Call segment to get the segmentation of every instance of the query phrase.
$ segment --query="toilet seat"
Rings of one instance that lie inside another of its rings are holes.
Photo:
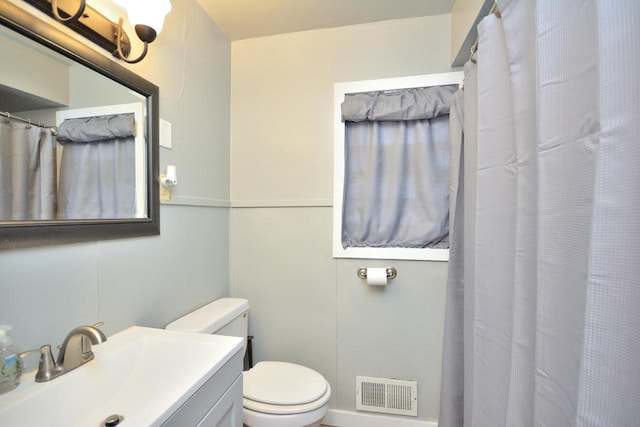
[[[303,366],[284,362],[274,362],[270,361],[257,363],[251,370],[244,372],[243,377],[243,405],[246,409],[269,414],[279,415],[296,414],[313,411],[321,407],[327,403],[330,397],[331,391],[329,384],[319,373]]]

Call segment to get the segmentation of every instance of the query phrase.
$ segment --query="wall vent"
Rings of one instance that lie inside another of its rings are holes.
[[[412,381],[400,380],[394,379],[356,376],[356,410],[360,410],[374,412],[400,415],[417,416],[417,381]]]

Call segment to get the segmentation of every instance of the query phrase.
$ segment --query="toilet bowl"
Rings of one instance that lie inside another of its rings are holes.
[[[331,393],[331,387],[323,376],[310,368],[291,363],[272,361],[258,362],[252,369],[243,372],[243,422],[246,427],[318,427],[328,410]],[[236,336],[245,338],[245,351],[248,328],[248,316],[249,304],[246,299],[236,298],[221,298],[170,323],[166,328],[171,330]]]
[[[331,389],[327,381],[318,373],[306,367],[290,363],[271,361],[260,362],[253,368],[243,374],[243,416],[245,424],[252,427],[296,427],[319,426],[321,420],[327,412]]]

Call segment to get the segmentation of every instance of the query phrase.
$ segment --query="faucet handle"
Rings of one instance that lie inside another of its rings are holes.
[[[62,374],[63,369],[54,362],[50,345],[43,345],[39,349],[26,351],[19,354],[19,357],[22,358],[33,353],[40,353],[40,358],[38,370],[35,379],[36,382],[44,382],[53,379]]]

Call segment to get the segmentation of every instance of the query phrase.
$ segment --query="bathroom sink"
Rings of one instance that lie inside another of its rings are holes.
[[[23,375],[19,387],[0,396],[0,426],[76,426],[81,427],[101,426],[106,418],[115,414],[123,416],[122,426],[159,426],[165,421],[181,406],[241,348],[243,343],[242,338],[179,332],[134,326],[111,336],[105,343],[93,347],[95,359],[78,368],[51,381],[43,383],[34,382],[34,372]]]

